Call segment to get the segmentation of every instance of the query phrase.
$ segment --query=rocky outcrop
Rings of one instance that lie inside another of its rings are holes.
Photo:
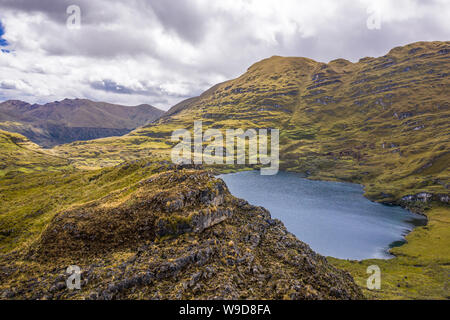
[[[433,195],[429,193],[427,193],[423,192],[425,193],[421,193],[414,195],[409,195],[402,197],[402,199],[401,200],[405,202],[417,202],[417,201],[426,203],[430,201]]]
[[[175,236],[191,232],[200,232],[230,217],[233,211],[225,201],[225,197],[231,197],[223,181],[219,180],[213,182],[208,173],[204,172],[190,175],[179,172],[164,172],[140,183],[135,191],[130,195],[124,196],[125,191],[110,195],[104,198],[57,214],[51,223],[43,233],[36,247],[31,253],[46,260],[49,256],[88,255],[96,254],[119,248],[133,248],[143,241],[154,241],[162,237]]]
[[[3,298],[50,299],[259,299],[363,299],[362,293],[349,274],[332,266],[326,259],[313,251],[304,243],[288,232],[281,222],[271,218],[270,213],[263,208],[253,206],[231,195],[223,181],[203,171],[189,170],[176,170],[157,174],[137,185],[112,194],[102,199],[64,211],[56,215],[37,243],[33,245],[26,257],[11,255],[0,257],[1,283],[0,294]],[[81,269],[81,290],[69,290],[65,284],[67,265],[78,265]],[[39,277],[17,282],[14,275],[24,272],[31,266]]]
[[[426,192],[422,192],[417,194],[411,195],[407,195],[401,198],[401,203],[406,204],[424,203],[424,204],[428,203],[432,201],[437,201],[448,204],[449,202],[449,195],[441,194],[435,194]]]

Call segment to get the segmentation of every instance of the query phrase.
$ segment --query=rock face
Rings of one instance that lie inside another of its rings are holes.
[[[45,259],[50,256],[87,255],[97,254],[120,248],[131,248],[135,247],[144,241],[154,241],[163,237],[171,237],[192,232],[200,232],[232,216],[233,210],[225,201],[225,197],[230,196],[225,185],[222,180],[210,181],[211,177],[205,172],[191,175],[174,172],[165,172],[143,181],[139,185],[138,189],[128,196],[121,192],[109,195],[105,198],[59,213],[44,232],[38,244],[37,255]]]
[[[190,170],[181,170],[160,173],[140,182],[134,190],[128,188],[101,199],[57,214],[37,242],[32,246],[26,257],[17,257],[13,255],[0,259],[0,269],[5,270],[1,279],[8,291],[0,290],[0,295],[6,297],[62,299],[71,298],[104,299],[363,299],[362,293],[349,274],[330,265],[325,258],[317,254],[287,231],[280,221],[272,219],[269,212],[263,208],[253,206],[231,195],[223,181],[204,171]],[[68,265],[78,265],[81,269],[81,290],[71,291],[61,284],[67,277],[65,270]],[[39,279],[28,279],[22,283],[11,285],[9,281],[14,281],[13,274],[31,266],[41,275]]]
[[[424,192],[423,192],[413,195],[408,195],[401,198],[399,202],[404,205],[413,205],[418,203],[420,204],[424,204],[428,203],[432,201],[438,201],[444,203],[449,203],[449,195],[441,194],[435,194]]]

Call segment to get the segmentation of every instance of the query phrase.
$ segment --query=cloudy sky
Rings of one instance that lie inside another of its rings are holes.
[[[165,109],[186,98],[197,95],[216,83],[239,76],[254,62],[274,55],[291,56],[303,56],[325,62],[342,57],[354,61],[366,56],[382,56],[395,46],[423,40],[450,40],[450,1],[446,0],[251,0],[6,0],[0,0],[0,100],[16,99],[41,103],[68,98],[84,98],[128,105],[147,103]],[[80,8],[80,21],[77,12],[73,5]]]

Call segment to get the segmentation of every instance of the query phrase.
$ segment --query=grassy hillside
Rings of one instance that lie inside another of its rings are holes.
[[[448,99],[450,80],[449,74],[450,42],[421,42],[393,49],[383,57],[362,59],[356,64],[339,58],[327,64],[304,58],[273,57],[254,64],[241,77],[215,86],[198,97],[187,100],[175,106],[160,120],[120,138],[112,138],[65,145],[55,148],[55,152],[74,161],[79,167],[88,166],[97,167],[106,166],[154,152],[168,155],[171,145],[169,140],[171,132],[178,128],[192,128],[194,120],[202,120],[205,128],[279,128],[282,166],[286,170],[305,172],[312,178],[346,180],[365,184],[368,196],[388,202],[396,200],[405,195],[421,192],[429,192],[437,195],[448,193],[450,152],[449,147],[450,105]]]
[[[18,173],[13,176],[7,176],[0,180],[0,205],[1,209],[0,224],[0,252],[7,252],[14,249],[24,248],[29,243],[35,241],[44,228],[57,212],[74,204],[78,204],[97,199],[117,190],[130,186],[149,175],[162,170],[166,170],[164,164],[154,164],[151,159],[132,164],[126,164],[113,168],[108,168],[101,170],[82,171],[78,170],[50,171],[36,172],[25,174]]]
[[[71,168],[70,161],[66,159],[54,155],[51,151],[45,150],[36,145],[20,134],[0,130],[0,179],[5,176],[10,177],[21,173],[44,172],[59,171]]]

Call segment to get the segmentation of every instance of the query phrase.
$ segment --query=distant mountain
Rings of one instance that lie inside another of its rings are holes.
[[[131,107],[101,102],[96,102],[85,99],[66,99],[61,101],[56,101],[42,105],[38,104],[30,104],[22,101],[12,100],[0,103],[0,129],[21,134],[27,137],[32,141],[42,146],[47,147],[80,140],[88,140],[105,137],[123,135],[140,126],[147,124],[163,115],[163,111],[146,104]]]

